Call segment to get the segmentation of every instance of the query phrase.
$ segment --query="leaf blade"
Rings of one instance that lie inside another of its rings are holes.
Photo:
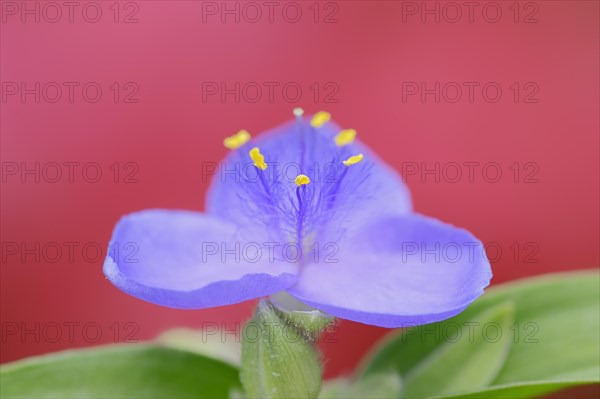
[[[99,348],[67,351],[31,358],[6,365],[0,368],[1,383],[0,388],[0,397],[75,398],[105,398],[133,396],[139,398],[191,398],[226,397],[231,389],[240,389],[238,371],[233,367],[222,362],[193,353],[171,349],[149,344],[111,345]]]
[[[600,336],[599,316],[600,312],[600,277],[597,270],[562,273],[527,279],[493,288],[458,316],[439,324],[443,326],[449,322],[466,323],[483,310],[503,301],[513,301],[515,305],[515,330],[510,332],[513,336],[513,343],[504,365],[489,387],[463,391],[479,398],[496,398],[506,393],[511,397],[530,397],[546,393],[569,386],[600,382]],[[363,375],[392,369],[405,375],[423,359],[428,357],[438,345],[431,340],[418,342],[419,332],[426,327],[422,326],[406,332],[392,334],[383,344],[376,348],[370,361],[363,364]],[[453,392],[446,392],[438,397],[455,397]]]
[[[491,339],[482,335],[472,334],[464,335],[468,327],[459,330],[457,326],[456,342],[444,342],[422,362],[414,369],[406,375],[404,394],[408,397],[428,397],[447,392],[460,392],[470,388],[487,386],[497,375],[505,361],[512,342],[506,334]],[[478,316],[478,320],[485,325],[497,325],[500,331],[507,329],[512,322],[514,315],[514,306],[510,301],[488,309]],[[461,367],[447,368],[448,364],[460,364]]]

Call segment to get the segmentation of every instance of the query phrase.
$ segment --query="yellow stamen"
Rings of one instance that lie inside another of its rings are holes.
[[[354,140],[357,134],[356,130],[352,129],[345,129],[343,130],[342,130],[336,135],[334,139],[337,146],[344,146],[352,143]]]
[[[345,159],[343,162],[344,165],[349,167],[350,166],[358,163],[362,161],[364,157],[363,154],[360,154],[349,157],[346,161]]]
[[[239,132],[231,136],[225,138],[223,141],[224,146],[230,150],[234,150],[240,147],[246,143],[250,140],[251,136],[249,132],[245,130],[240,130]]]
[[[258,147],[253,147],[249,152],[250,157],[254,163],[254,165],[258,168],[262,170],[264,170],[268,167],[264,160],[264,156],[260,153],[260,151]]]
[[[327,112],[323,111],[318,111],[313,117],[311,121],[311,126],[315,128],[319,128],[320,127],[331,119],[331,115]]]
[[[310,180],[308,176],[301,174],[295,178],[295,184],[299,187],[303,185],[306,185],[310,183]]]

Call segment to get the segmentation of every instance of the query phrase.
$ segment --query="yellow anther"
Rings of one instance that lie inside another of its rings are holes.
[[[246,143],[250,140],[251,136],[249,132],[245,130],[240,130],[239,132],[231,136],[225,138],[223,141],[224,146],[229,149],[234,150],[240,147]]]
[[[262,170],[264,170],[268,167],[264,160],[264,156],[260,153],[260,151],[258,147],[253,147],[249,152],[250,157],[254,163],[254,165],[258,168]]]
[[[308,176],[301,174],[295,178],[295,184],[299,187],[303,185],[306,185],[310,183],[310,180]]]
[[[354,140],[357,134],[356,130],[352,129],[345,129],[343,130],[342,130],[336,135],[334,139],[337,146],[344,146],[352,143]]]
[[[319,128],[320,127],[331,119],[331,115],[327,112],[323,111],[318,111],[313,117],[311,121],[311,126],[315,128]]]
[[[302,108],[298,107],[297,107],[295,108],[294,108],[292,112],[293,112],[294,116],[299,117],[303,115],[304,114],[304,110]]]
[[[349,167],[350,166],[358,163],[362,161],[364,157],[363,154],[360,154],[349,157],[346,161],[345,159],[343,162],[344,165]]]

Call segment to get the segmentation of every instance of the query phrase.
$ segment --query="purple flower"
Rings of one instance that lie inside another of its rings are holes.
[[[205,213],[173,210],[147,210],[126,215],[118,223],[111,239],[111,248],[133,242],[139,250],[134,257],[107,256],[103,271],[112,283],[125,292],[146,301],[174,308],[195,309],[227,305],[286,291],[301,302],[337,317],[385,327],[404,327],[439,321],[459,313],[481,294],[491,278],[490,266],[480,242],[467,231],[412,212],[409,193],[399,176],[356,138],[355,130],[338,128],[323,111],[308,119],[302,116],[302,110],[295,109],[296,119],[253,140],[246,130],[224,140],[224,145],[233,150],[215,173],[209,190]]]

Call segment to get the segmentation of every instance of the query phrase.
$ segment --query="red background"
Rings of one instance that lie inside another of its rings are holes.
[[[431,169],[440,162],[440,173],[407,176],[416,210],[471,230],[476,236],[502,250],[502,255],[493,256],[494,284],[555,271],[597,267],[599,259],[599,3],[595,1],[542,1],[519,4],[516,17],[513,2],[494,2],[503,11],[499,22],[493,23],[495,7],[482,14],[483,1],[470,20],[465,7],[460,21],[453,24],[454,10],[440,6],[440,23],[431,15],[407,15],[402,1],[344,1],[319,4],[316,23],[313,2],[296,2],[303,12],[298,24],[285,21],[280,4],[271,23],[266,12],[253,24],[254,11],[248,8],[237,23],[234,15],[203,15],[201,1],[140,1],[120,4],[116,23],[112,2],[98,2],[103,13],[98,23],[87,22],[82,15],[82,1],[70,23],[66,8],[56,24],[34,15],[12,15],[3,0],[1,31],[1,79],[4,84],[1,106],[2,214],[1,322],[18,323],[21,328],[35,328],[35,323],[96,322],[104,331],[97,344],[113,341],[112,324],[134,322],[140,327],[134,338],[148,339],[173,326],[199,327],[206,321],[232,324],[249,317],[253,303],[198,311],[180,311],[154,306],[123,294],[104,279],[101,269],[102,260],[80,254],[85,242],[105,247],[115,223],[122,214],[150,207],[202,209],[207,186],[202,177],[202,163],[220,161],[226,153],[221,139],[244,127],[255,134],[291,118],[291,108],[302,105],[310,114],[325,108],[341,126],[357,128],[361,138],[398,170],[414,167]],[[324,345],[327,377],[350,372],[360,357],[386,330],[343,321],[336,337],[340,342]],[[72,347],[93,345],[78,329],[71,343],[63,330],[63,337],[54,343],[31,335],[3,335],[1,362]],[[35,82],[79,82],[71,103],[66,88],[60,101],[51,103],[51,86],[36,104],[34,96],[9,95],[11,81],[33,89]],[[9,254],[6,242],[32,246],[78,242],[72,262],[64,252],[55,264],[43,253],[38,263],[33,255]],[[252,103],[253,90],[236,102],[233,95],[203,97],[203,82],[225,82],[229,88],[255,81],[265,88],[259,101]],[[437,81],[448,89],[437,104],[433,95],[403,97],[403,82],[424,82],[431,90]],[[49,162],[79,162],[72,183],[64,166],[62,179],[53,184]],[[82,179],[82,165],[91,162],[99,163],[103,177],[95,184]],[[462,98],[454,104],[450,83],[478,82],[471,102],[465,85]],[[102,96],[96,104],[82,98],[81,86],[94,81],[102,87]],[[136,103],[115,102],[109,86],[118,81],[122,96],[137,86]],[[10,166],[34,168],[36,161],[49,168],[39,176],[9,174]],[[501,86],[502,95],[496,103],[482,96],[481,88],[489,81]],[[303,89],[299,102],[283,96],[281,87],[290,81]],[[271,102],[264,82],[279,83]],[[480,162],[471,180],[464,162]],[[462,177],[453,183],[456,169],[449,169],[455,162],[462,166]],[[136,165],[135,183],[123,182]],[[513,83],[518,82],[520,94],[515,103]],[[320,98],[314,99],[314,82],[320,87]],[[133,11],[136,24],[123,21]],[[47,8],[45,17],[53,19],[56,11]],[[492,183],[498,166],[503,177]],[[115,161],[121,173],[113,182]]]

